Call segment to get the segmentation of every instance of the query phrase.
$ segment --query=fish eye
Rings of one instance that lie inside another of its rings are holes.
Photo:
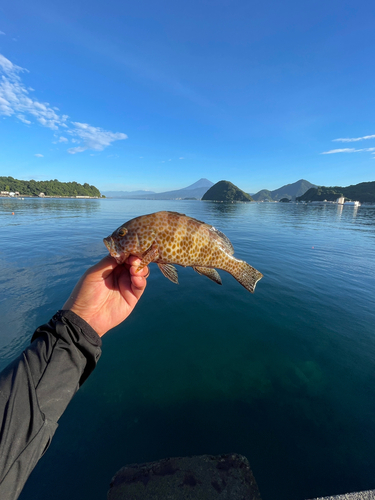
[[[126,228],[121,228],[118,232],[119,236],[122,237],[126,235],[128,231],[127,230]]]

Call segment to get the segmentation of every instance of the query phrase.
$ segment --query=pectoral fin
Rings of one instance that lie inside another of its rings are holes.
[[[171,281],[176,284],[178,284],[178,274],[177,270],[173,265],[169,264],[164,264],[158,263],[157,265],[165,277],[169,279]]]
[[[159,255],[158,247],[155,241],[146,251],[142,256],[142,260],[137,269],[137,273],[138,272],[144,268],[144,267],[158,259]]]
[[[220,276],[216,270],[212,268],[202,267],[198,266],[194,266],[193,268],[198,274],[203,275],[207,277],[211,280],[215,282],[220,285],[222,285],[222,281]]]

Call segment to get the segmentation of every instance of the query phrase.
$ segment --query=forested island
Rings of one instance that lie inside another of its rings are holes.
[[[222,180],[215,184],[203,195],[202,200],[218,201],[229,202],[234,201],[238,201],[245,202],[254,201],[251,196],[240,189],[232,183],[228,181]]]
[[[306,193],[301,196],[296,198],[297,201],[311,202],[314,201],[335,201],[339,198],[344,196],[346,200],[358,201],[362,203],[366,202],[371,203],[375,203],[375,181],[370,182],[365,182],[345,187],[333,186],[335,187],[329,187],[321,186],[309,189]]]
[[[0,177],[0,191],[4,193],[8,193],[10,192],[19,194],[21,196],[40,196],[41,194],[45,196],[68,197],[84,196],[93,197],[101,197],[100,191],[94,186],[87,183],[83,184],[83,185],[76,182],[61,182],[57,180],[41,181],[30,180],[28,181],[15,179],[12,177]]]

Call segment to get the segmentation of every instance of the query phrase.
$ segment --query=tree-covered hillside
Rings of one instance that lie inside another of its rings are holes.
[[[308,202],[313,201],[335,201],[340,197],[344,197],[348,200],[364,202],[375,202],[375,181],[371,182],[365,182],[345,187],[341,187],[337,186],[331,187],[320,186],[316,188],[311,188],[303,195],[297,198],[297,201],[304,201]]]
[[[82,196],[101,197],[100,192],[96,187],[86,183],[83,185],[76,182],[59,182],[58,180],[40,181],[31,180],[29,181],[15,179],[12,177],[0,177],[0,191],[18,192],[22,195],[37,196],[42,193],[47,196]]]
[[[233,201],[253,201],[251,196],[240,189],[231,182],[222,180],[214,185],[203,195],[202,200],[220,201],[224,201],[228,202]]]

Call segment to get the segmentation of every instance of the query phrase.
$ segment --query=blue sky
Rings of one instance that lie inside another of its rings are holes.
[[[302,178],[319,185],[346,185],[375,180],[375,65],[374,1],[320,0],[301,1],[287,0],[191,0],[85,1],[12,0],[0,6],[0,174],[22,179],[55,179],[93,184],[102,190],[125,190],[148,189],[159,191],[182,188],[204,176],[214,182],[224,179],[231,181],[247,192],[255,192],[263,188],[274,189]]]

